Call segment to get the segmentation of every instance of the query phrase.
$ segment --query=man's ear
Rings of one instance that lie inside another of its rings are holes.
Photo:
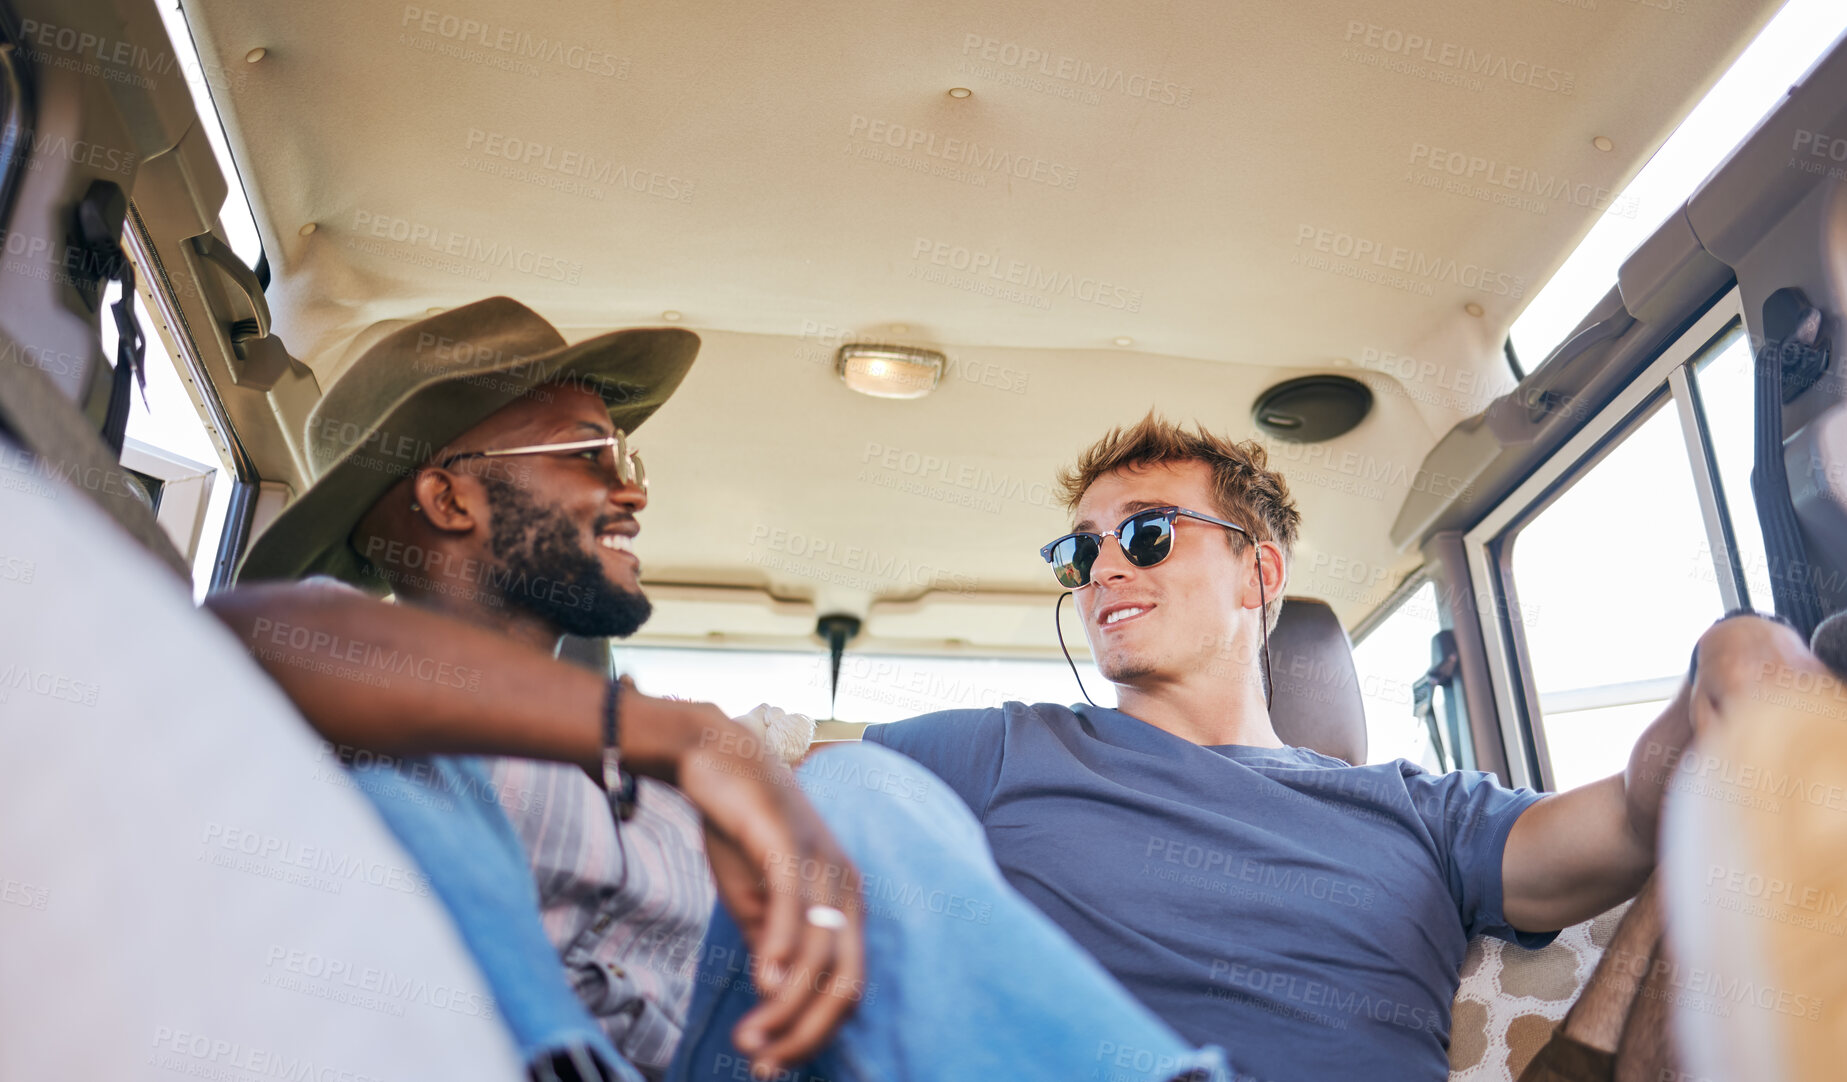
[[[478,481],[464,481],[462,477],[442,468],[428,468],[419,472],[412,482],[411,495],[411,515],[439,532],[453,534],[465,534],[488,521],[485,491]]]
[[[1257,578],[1261,574],[1261,595],[1262,603],[1272,602],[1283,596],[1287,581],[1287,572],[1280,548],[1271,542],[1256,542],[1254,546],[1256,550],[1251,585],[1254,591],[1259,585]]]

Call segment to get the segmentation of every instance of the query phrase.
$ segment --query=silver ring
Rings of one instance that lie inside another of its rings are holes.
[[[846,914],[838,908],[824,905],[813,905],[806,910],[806,920],[809,925],[823,929],[838,930],[847,927],[848,923]]]

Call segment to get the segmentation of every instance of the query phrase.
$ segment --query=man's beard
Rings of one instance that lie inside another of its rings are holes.
[[[541,506],[515,485],[500,478],[483,478],[491,503],[491,549],[506,579],[501,594],[506,603],[540,618],[567,633],[583,637],[628,637],[651,616],[651,604],[642,592],[625,588],[612,581],[597,554],[586,550],[577,527],[563,512]]]

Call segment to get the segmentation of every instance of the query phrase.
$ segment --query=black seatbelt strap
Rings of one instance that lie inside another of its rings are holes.
[[[1784,287],[1765,300],[1763,311],[1764,340],[1755,360],[1754,453],[1751,486],[1768,558],[1775,612],[1789,621],[1806,640],[1825,616],[1815,587],[1790,490],[1784,453],[1783,407],[1815,382],[1829,365],[1829,343],[1820,337],[1822,315],[1797,288]]]
[[[130,378],[138,384],[146,406],[145,339],[134,310],[136,276],[120,240],[126,219],[127,199],[121,188],[110,181],[94,181],[76,208],[71,240],[84,256],[77,276],[78,289],[93,309],[98,308],[107,282],[120,282],[120,297],[110,306],[117,333],[117,348],[108,406],[100,435],[106,447],[119,458],[126,438],[126,428],[130,410]]]
[[[111,307],[118,337],[116,356],[108,409],[100,434],[107,447],[119,457],[124,446],[130,409],[130,383],[131,373],[138,386],[146,408],[145,340],[133,308],[135,296],[135,277],[132,267],[125,258],[118,258],[122,273],[115,279],[121,283],[120,297]]]

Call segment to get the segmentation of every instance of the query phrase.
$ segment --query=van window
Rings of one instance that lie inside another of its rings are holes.
[[[1084,701],[1064,659],[985,658],[847,653],[842,659],[837,707],[830,716],[831,660],[825,651],[806,653],[777,651],[617,646],[614,652],[618,669],[634,678],[643,691],[713,702],[734,717],[763,702],[823,720],[832,716],[848,722],[886,723],[940,710],[995,707],[1007,701],[1071,703]],[[1087,659],[1073,655],[1090,696],[1101,706],[1115,706],[1115,690]]]
[[[1513,581],[1520,597],[1529,671],[1537,687],[1544,741],[1552,764],[1552,788],[1563,790],[1622,770],[1637,736],[1672,696],[1699,635],[1725,608],[1713,577],[1701,510],[1678,419],[1664,396],[1651,415],[1520,532],[1512,550]]]
[[[1435,586],[1428,581],[1398,604],[1388,617],[1374,626],[1354,647],[1353,658],[1362,693],[1368,730],[1368,762],[1379,763],[1404,758],[1433,769],[1436,762],[1425,725],[1413,714],[1413,683],[1431,667],[1431,641],[1440,629]]]
[[[182,553],[188,550],[187,538],[195,537],[191,567],[195,600],[202,600],[209,588],[233,486],[230,466],[194,404],[170,352],[165,331],[137,293],[134,310],[145,341],[146,402],[139,387],[133,389],[126,436],[150,448],[197,464],[212,474],[203,484],[210,496],[196,512],[198,520],[185,527],[170,522],[170,515],[157,508],[157,516]],[[104,356],[114,358],[117,344],[116,329],[108,308],[120,294],[120,283],[109,284],[100,320]]]

